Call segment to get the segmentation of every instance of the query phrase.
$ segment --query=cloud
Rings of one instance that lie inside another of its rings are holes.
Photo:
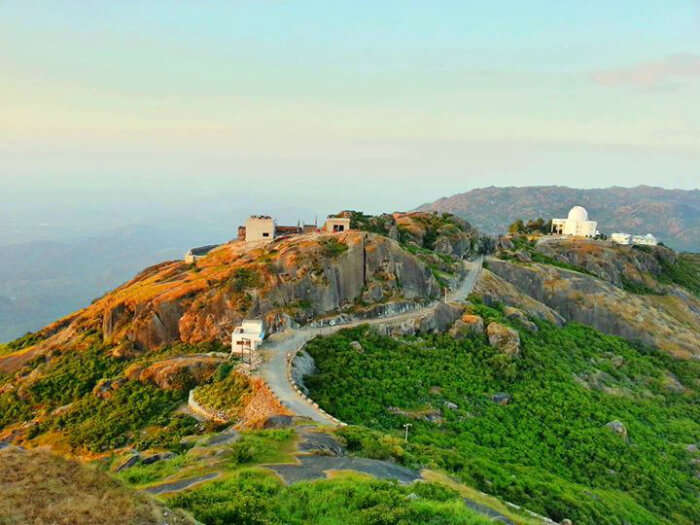
[[[667,81],[691,77],[700,77],[700,55],[690,54],[671,55],[659,61],[643,62],[630,67],[606,70],[594,72],[591,76],[594,81],[605,86],[627,86],[647,88],[657,87]]]

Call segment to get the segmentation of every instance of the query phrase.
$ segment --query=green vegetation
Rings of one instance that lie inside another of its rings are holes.
[[[193,463],[193,459],[189,458],[185,455],[178,455],[171,459],[158,461],[147,465],[139,464],[132,466],[115,476],[131,486],[136,487],[159,481],[167,477],[175,474],[182,469],[188,466],[188,464]]]
[[[0,354],[4,353],[3,350],[6,350],[8,352],[12,352],[20,350],[34,345],[42,341],[45,337],[38,333],[32,333],[28,332],[28,333],[21,337],[13,341],[0,345]]]
[[[295,433],[293,429],[270,429],[243,433],[239,439],[230,446],[232,453],[227,459],[227,467],[231,469],[250,464],[285,462],[292,447],[292,443]]]
[[[319,240],[322,250],[322,254],[326,257],[335,257],[347,251],[348,247],[345,243],[341,242],[334,237],[330,237]]]
[[[527,253],[533,262],[555,266],[564,269],[595,276],[585,268],[555,259],[536,250],[536,243],[524,237],[513,237],[511,241],[516,249]],[[500,253],[499,258],[506,260],[518,260],[513,254],[505,253]]]
[[[305,379],[313,397],[322,407],[345,422],[365,426],[341,429],[350,449],[359,454],[383,459],[393,458],[406,465],[445,469],[464,482],[558,520],[569,518],[578,523],[699,523],[700,512],[695,499],[699,486],[686,444],[696,443],[700,434],[700,410],[697,387],[700,376],[700,362],[676,360],[660,352],[639,347],[573,322],[561,329],[538,321],[538,333],[521,330],[522,356],[512,361],[491,348],[483,335],[458,341],[443,334],[396,340],[361,327],[311,341],[306,347],[315,360],[320,373]],[[488,320],[506,322],[499,310],[476,304],[473,308]],[[627,440],[605,426],[612,420],[622,421],[628,430]],[[505,407],[491,400],[492,394],[506,392],[513,398]],[[412,423],[409,444],[402,441],[403,423]],[[683,392],[668,387],[670,376],[685,386]],[[349,346],[354,339],[361,342],[364,352],[357,352]],[[457,408],[447,408],[447,402],[456,404]]]
[[[20,387],[0,394],[0,427],[37,418],[36,424],[29,430],[29,437],[34,438],[46,433],[58,431],[65,435],[71,447],[97,452],[128,445],[141,449],[157,446],[166,446],[176,450],[181,448],[180,440],[183,436],[200,432],[196,420],[188,416],[174,414],[175,408],[186,401],[187,390],[164,391],[153,385],[126,380],[123,374],[127,366],[133,363],[144,365],[176,355],[216,351],[221,350],[221,344],[213,342],[194,345],[176,344],[132,361],[121,360],[111,357],[107,348],[97,343],[86,350],[65,351],[61,354],[41,356],[12,376],[6,376],[5,380],[14,379]],[[96,387],[105,382],[113,386],[100,393]],[[228,374],[223,369],[219,374]]]
[[[252,389],[247,376],[235,372],[229,374],[220,380],[215,380],[208,384],[198,387],[195,391],[195,397],[196,401],[210,409],[226,412],[230,417],[234,417],[238,414],[238,410],[242,405],[243,399],[251,393]]]
[[[208,525],[221,525],[233,523],[263,524],[374,525],[384,525],[418,523],[423,524],[486,524],[491,522],[476,514],[465,506],[457,492],[439,484],[425,483],[403,486],[394,482],[370,480],[363,476],[339,476],[335,479],[299,483],[286,487],[273,475],[256,470],[243,470],[223,480],[217,480],[176,495],[167,501],[171,505],[189,510],[200,521]]]
[[[530,220],[525,224],[522,219],[518,219],[508,226],[508,232],[514,234],[520,233],[535,234],[535,233],[542,234],[547,234],[551,232],[552,223],[551,220],[547,221],[540,217],[534,220]]]
[[[234,291],[240,293],[250,289],[258,288],[262,283],[262,279],[259,273],[255,269],[247,268],[239,268],[234,273],[234,274],[230,279],[230,284],[233,290]]]
[[[173,410],[186,399],[187,392],[177,391],[164,391],[154,386],[128,381],[105,400],[94,396],[85,396],[74,402],[68,411],[59,415],[50,416],[36,427],[36,433],[54,430],[65,431],[72,448],[85,448],[92,451],[104,451],[132,444],[141,450],[157,446],[172,447],[177,448],[182,437],[195,432],[196,420],[188,416],[172,415]],[[147,433],[140,430],[152,426],[161,427],[158,431]]]
[[[662,273],[656,278],[663,283],[675,283],[687,289],[697,296],[700,296],[700,254],[684,253],[680,253],[674,265],[662,260]]]

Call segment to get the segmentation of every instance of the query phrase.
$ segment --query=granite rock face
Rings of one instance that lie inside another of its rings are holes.
[[[518,289],[515,285],[500,277],[494,272],[484,268],[481,273],[480,277],[475,286],[474,292],[481,297],[487,305],[492,305],[500,303],[517,308],[536,318],[547,321],[559,326],[561,326],[567,321],[559,313],[540,301],[538,301],[526,293]]]
[[[220,364],[225,362],[226,358],[207,355],[194,355],[190,356],[177,357],[156,362],[145,368],[133,364],[124,372],[130,380],[137,380],[144,383],[152,383],[165,390],[181,390],[191,388],[208,380],[214,373]]]
[[[698,299],[688,295],[682,298],[672,294],[661,296],[650,294],[645,295],[629,293],[610,283],[591,275],[563,269],[555,266],[535,263],[525,264],[491,258],[487,259],[489,271],[484,271],[476,288],[477,293],[482,293],[486,303],[498,301],[516,306],[531,315],[541,316],[544,310],[536,304],[531,310],[532,301],[545,306],[558,317],[592,326],[600,331],[661,348],[679,357],[688,358],[700,356],[700,345]],[[498,282],[505,282],[512,286],[499,287]]]
[[[73,346],[85,333],[99,331],[106,343],[114,346],[117,357],[128,357],[136,353],[178,342],[193,343],[215,340],[227,343],[233,328],[246,318],[265,318],[269,333],[308,323],[320,317],[334,314],[353,315],[363,309],[401,303],[425,303],[440,297],[440,287],[428,265],[387,236],[355,230],[335,235],[299,235],[262,245],[235,241],[218,247],[192,265],[177,261],[162,263],[146,269],[131,280],[83,309],[41,330],[44,337],[38,352]],[[17,364],[0,358],[0,369],[21,366],[21,359]]]
[[[663,292],[667,287],[657,281],[657,277],[661,275],[665,266],[671,265],[676,262],[677,256],[675,252],[663,246],[646,247],[642,249],[634,246],[622,246],[606,241],[575,239],[562,239],[551,242],[542,242],[537,245],[536,250],[556,261],[582,268],[601,279],[621,288],[628,286],[634,286],[646,288],[658,292]]]

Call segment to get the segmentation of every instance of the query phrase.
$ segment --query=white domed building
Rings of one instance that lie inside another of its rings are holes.
[[[556,218],[552,219],[552,233],[562,235],[592,238],[596,236],[597,232],[597,222],[588,220],[588,214],[586,209],[581,206],[575,206],[569,211],[567,219],[562,219]]]

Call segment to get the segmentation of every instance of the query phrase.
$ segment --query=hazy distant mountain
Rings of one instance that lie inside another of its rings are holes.
[[[529,219],[540,217],[547,219],[554,217],[565,217],[572,205],[581,205],[587,208],[591,220],[596,220],[600,231],[606,233],[621,231],[632,233],[652,233],[666,244],[678,250],[700,251],[700,190],[670,190],[646,186],[630,188],[615,187],[600,189],[580,189],[558,186],[535,186],[531,187],[491,187],[477,189],[421,205],[418,209],[450,212],[466,219],[474,226],[486,233],[504,232],[509,224],[518,218]]]

